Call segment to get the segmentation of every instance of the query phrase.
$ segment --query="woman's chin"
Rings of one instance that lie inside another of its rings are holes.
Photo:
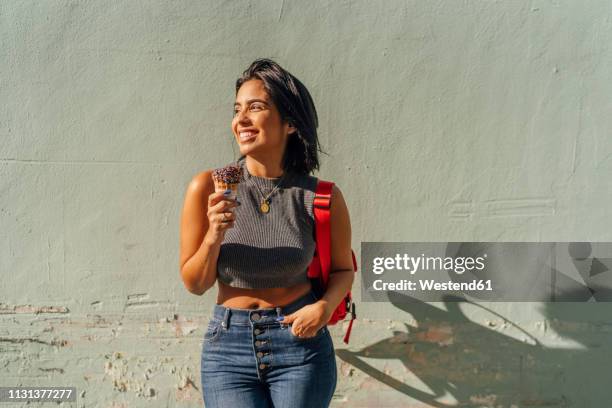
[[[257,147],[252,145],[252,143],[244,143],[239,145],[239,148],[241,155],[253,154],[252,153],[257,150]]]

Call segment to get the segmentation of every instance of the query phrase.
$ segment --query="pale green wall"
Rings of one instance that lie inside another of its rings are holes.
[[[186,292],[178,274],[178,222],[186,185],[196,172],[230,162],[238,152],[231,142],[230,126],[234,79],[257,57],[272,57],[308,85],[318,107],[322,145],[331,156],[323,156],[320,177],[335,180],[344,193],[352,216],[354,248],[364,241],[611,241],[612,109],[612,7],[610,1],[225,1],[4,1],[0,2],[0,225],[0,385],[74,385],[83,393],[78,407],[183,407],[200,405],[199,352],[203,333],[217,289],[199,298]],[[333,407],[484,406],[519,407],[608,407],[612,341],[612,304],[482,304],[486,309],[465,305],[420,304],[405,308],[383,303],[361,303],[349,348],[342,343],[340,328],[333,329],[338,354],[339,381]],[[419,323],[409,334],[406,325]]]

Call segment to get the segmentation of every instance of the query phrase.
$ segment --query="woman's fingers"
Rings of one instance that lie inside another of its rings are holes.
[[[234,209],[237,205],[237,201],[229,198],[223,194],[223,191],[219,191],[211,194],[208,199],[209,205],[207,215],[209,219],[210,227],[217,231],[222,231],[234,227],[235,216]]]
[[[235,220],[235,215],[233,212],[229,211],[230,212],[222,212],[219,214],[220,218],[220,222],[225,223],[231,222]]]
[[[237,207],[236,201],[222,196],[220,197],[213,197],[212,194],[209,198],[209,207],[208,205],[209,210],[220,211],[224,209]]]
[[[227,201],[227,197],[224,196],[223,191],[218,191],[209,195],[208,200],[208,206],[209,208],[215,205],[222,200],[226,199]]]
[[[233,213],[233,210],[237,205],[235,201],[227,199],[222,199],[215,204],[208,207],[208,212],[209,218],[217,218],[216,214],[227,213]],[[210,202],[215,202],[212,198]]]
[[[208,209],[217,208],[225,208],[223,207],[217,207],[222,203],[226,203],[227,208],[231,208],[235,207],[239,204],[236,199],[231,199],[224,195],[222,191],[221,191],[210,194],[208,198]]]
[[[236,206],[236,203],[231,201],[226,200],[222,200],[215,205],[211,208],[212,212],[216,213],[229,212],[233,212],[233,210]]]
[[[299,337],[306,338],[314,336],[314,331],[310,328],[307,329],[301,328],[298,327],[294,332],[295,335]]]
[[[312,330],[315,328],[313,326],[305,327],[302,322],[296,321],[294,321],[291,325],[290,329],[294,335],[302,338],[306,338],[314,336],[316,334],[316,330]]]
[[[317,321],[300,314],[304,312],[296,311],[296,312],[283,316],[282,320],[278,320],[281,325],[285,325],[286,324],[290,326],[289,329],[295,336],[303,338],[311,337],[317,334],[318,329],[316,329],[317,325]],[[306,309],[309,306],[305,306]]]
[[[234,221],[233,216],[230,220],[230,216],[226,216],[225,219],[228,221],[224,221],[224,212],[219,214],[215,214],[215,221],[210,224],[218,231],[220,231],[228,229],[233,227],[234,225]]]

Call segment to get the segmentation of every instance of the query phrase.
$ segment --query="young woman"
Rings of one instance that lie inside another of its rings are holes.
[[[269,59],[255,60],[237,81],[232,128],[241,156],[237,163],[241,168],[243,179],[238,188],[238,200],[228,198],[223,192],[215,192],[210,169],[196,175],[187,188],[180,226],[180,273],[186,289],[200,296],[218,282],[217,301],[204,337],[201,358],[201,378],[204,403],[207,408],[224,407],[328,407],[335,389],[337,379],[334,346],[326,325],[334,310],[352,286],[354,275],[351,251],[351,230],[348,210],[340,190],[334,186],[331,201],[331,273],[327,290],[320,300],[313,291],[306,272],[315,251],[313,201],[317,178],[309,174],[319,168],[316,110],[309,92],[297,78]]]

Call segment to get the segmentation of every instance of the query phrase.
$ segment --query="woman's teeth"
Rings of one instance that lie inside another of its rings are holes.
[[[239,138],[241,142],[249,141],[255,138],[255,137],[257,133],[255,132],[242,132],[239,134]]]

